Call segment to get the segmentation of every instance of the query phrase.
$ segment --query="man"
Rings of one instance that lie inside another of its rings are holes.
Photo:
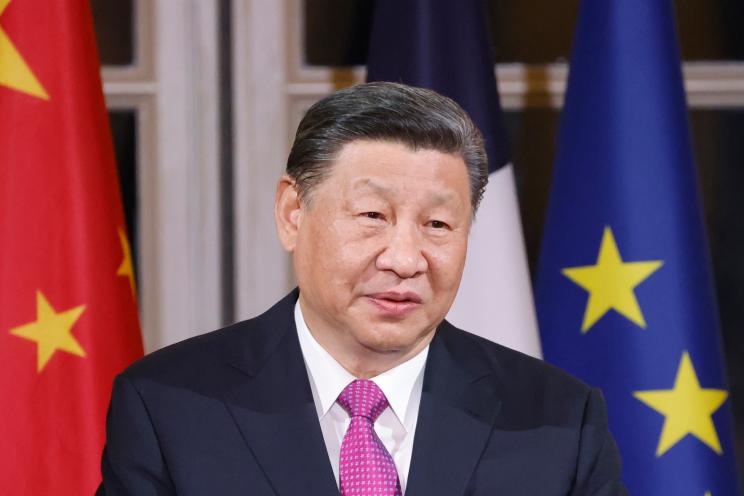
[[[115,381],[108,421],[101,494],[380,495],[624,495],[619,478],[619,457],[607,427],[602,394],[544,363],[452,327],[444,318],[456,295],[465,260],[469,229],[487,180],[486,156],[479,132],[458,104],[433,92],[392,83],[371,83],[339,91],[314,105],[301,122],[275,200],[275,218],[281,243],[292,255],[299,288],[257,318],[165,348],[133,365]]]

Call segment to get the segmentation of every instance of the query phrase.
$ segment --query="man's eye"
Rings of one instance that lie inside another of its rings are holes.
[[[382,214],[378,212],[365,212],[363,215],[368,218],[373,219],[382,219]]]
[[[448,227],[448,226],[445,222],[437,220],[433,220],[429,222],[430,226],[436,229],[444,229]]]

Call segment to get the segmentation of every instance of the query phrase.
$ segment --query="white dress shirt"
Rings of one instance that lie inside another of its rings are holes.
[[[417,422],[422,390],[424,368],[429,349],[428,345],[422,351],[407,361],[371,379],[383,391],[390,405],[381,413],[374,425],[375,432],[392,457],[395,464],[403,493],[405,493],[412,453],[414,435]],[[350,417],[344,409],[336,403],[336,399],[346,386],[357,378],[339,364],[316,340],[307,327],[298,301],[295,306],[294,316],[301,349],[309,377],[313,397],[326,447],[337,484],[339,484],[339,470],[340,450],[343,439],[350,422]]]

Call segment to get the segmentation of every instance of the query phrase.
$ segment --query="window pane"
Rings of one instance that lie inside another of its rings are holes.
[[[137,227],[138,219],[137,188],[137,165],[136,161],[137,153],[136,126],[137,115],[135,110],[109,110],[109,119],[113,138],[119,179],[127,227],[135,270],[135,274],[138,274],[138,234]]]
[[[742,32],[742,25],[744,21],[744,3],[739,0],[718,0],[714,2],[707,0],[676,0],[677,17],[681,41],[683,60],[744,60],[744,36]]]
[[[547,2],[539,0],[522,0],[518,2],[492,0],[488,2],[489,24],[497,62],[520,62],[536,64],[564,61],[569,58],[579,4],[579,0],[566,0],[559,2]],[[720,0],[713,2],[706,0],[675,0],[675,5],[678,29],[683,59],[692,61],[707,60],[744,60],[744,38],[741,27],[744,22],[744,3],[739,0]]]
[[[134,0],[90,0],[94,21],[94,26],[101,65],[116,66],[128,66],[134,63],[135,46],[134,27]]]
[[[485,13],[491,34],[496,62],[514,62],[540,64],[564,61],[569,58],[580,0],[565,0],[558,2],[537,0],[503,1],[488,0]],[[346,66],[365,64],[374,1],[366,0],[303,0],[305,9],[304,30],[306,61],[312,65]],[[740,0],[675,0],[675,6],[682,53],[685,60],[744,60],[744,3]]]
[[[560,111],[550,108],[530,108],[520,111],[504,112],[505,124],[511,147],[518,192],[530,267],[533,273],[536,266],[543,224],[546,211],[552,170],[552,164],[555,154],[556,140]]]
[[[305,0],[304,36],[305,50],[305,62],[310,65],[348,66],[365,64],[374,2],[353,0]]]
[[[744,231],[740,217],[744,211],[744,196],[741,191],[744,184],[744,170],[741,166],[744,156],[744,143],[741,138],[744,132],[744,110],[740,109],[696,110],[690,113],[695,143],[696,157],[700,172],[701,186],[711,250],[728,373],[736,424],[737,442],[740,454],[744,448],[744,363],[741,359],[744,354],[744,314]],[[744,474],[744,459],[739,457],[740,472]]]

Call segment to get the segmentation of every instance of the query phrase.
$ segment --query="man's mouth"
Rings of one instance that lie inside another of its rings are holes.
[[[384,315],[396,317],[402,317],[419,307],[422,303],[422,299],[417,293],[411,292],[401,292],[390,291],[368,294],[367,297],[374,306]]]

